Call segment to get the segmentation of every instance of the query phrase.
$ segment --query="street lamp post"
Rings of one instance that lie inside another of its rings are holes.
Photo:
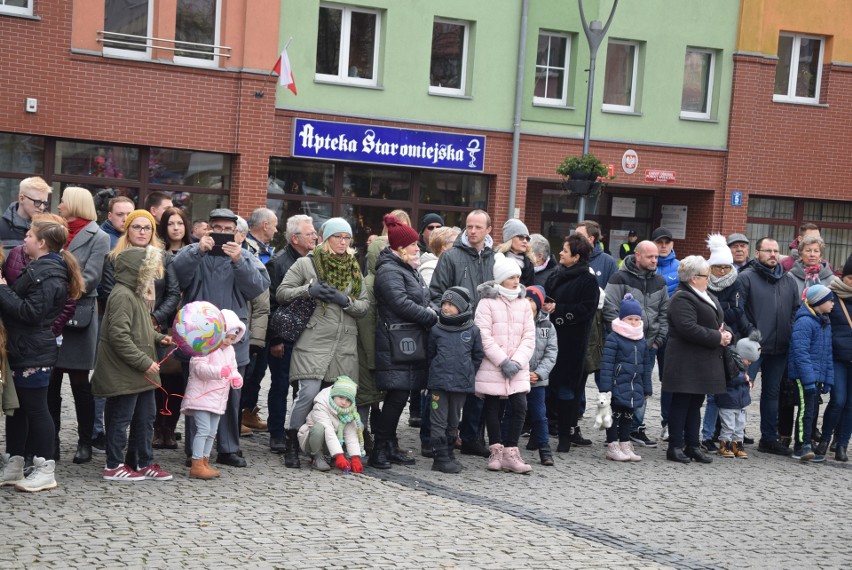
[[[597,51],[612,21],[619,0],[614,0],[610,15],[604,26],[598,19],[588,23],[585,17],[583,7],[583,0],[578,0],[580,16],[584,32],[588,40],[590,51],[590,61],[585,120],[583,146],[583,155],[589,154],[592,105]],[[580,195],[578,209],[578,221],[582,221],[585,217],[586,197]]]

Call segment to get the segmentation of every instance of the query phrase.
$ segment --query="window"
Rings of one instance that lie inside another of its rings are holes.
[[[178,0],[177,5],[175,37],[175,47],[185,49],[175,50],[174,61],[196,65],[207,65],[216,66],[219,62],[214,48],[219,42],[219,23],[220,13],[218,0]]]
[[[433,23],[430,69],[430,93],[454,95],[465,95],[467,66],[468,35],[469,27],[466,23],[453,22],[436,19]]]
[[[44,138],[39,136],[0,132],[0,212],[4,212],[11,203],[17,200],[19,192],[19,184],[22,179],[35,175],[42,176],[44,165]]]
[[[320,80],[365,85],[377,85],[377,78],[380,14],[376,11],[321,5],[319,11],[319,20],[317,41],[316,78]]]
[[[33,16],[33,0],[0,0],[0,14],[6,14],[30,16]]]
[[[151,48],[148,39],[153,23],[153,9],[152,0],[105,0],[104,29],[104,54],[141,59],[151,58]]]
[[[638,44],[624,41],[611,40],[608,42],[603,100],[603,110],[621,112],[635,112],[635,107],[637,74],[638,62]]]
[[[564,106],[568,104],[568,67],[570,59],[570,44],[568,35],[545,32],[540,32],[539,35],[536,61],[535,78],[534,103],[548,105],[559,105]]]
[[[713,81],[715,68],[715,51],[693,48],[687,48],[685,59],[681,111],[680,115],[687,118],[710,119],[712,110]]]
[[[823,50],[824,42],[822,38],[795,34],[780,34],[778,48],[778,58],[773,99],[777,101],[784,101],[817,103],[819,99],[819,90],[821,78]]]

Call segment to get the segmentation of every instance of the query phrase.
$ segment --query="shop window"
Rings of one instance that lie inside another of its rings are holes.
[[[570,44],[569,35],[543,31],[539,33],[535,75],[534,103],[539,104],[564,106],[568,104],[568,73],[570,57]]]
[[[229,155],[222,154],[159,148],[151,148],[148,163],[148,171],[149,183],[156,184],[176,185],[220,189],[229,189],[231,176],[231,159]]]
[[[343,195],[361,198],[371,198],[389,200],[409,201],[411,197],[411,173],[407,171],[400,171],[353,167],[346,167],[344,170]]]
[[[139,148],[86,142],[66,141],[58,141],[56,145],[55,160],[55,170],[56,174],[135,180],[139,180]]]
[[[818,103],[822,69],[822,62],[825,39],[819,37],[796,34],[780,34],[778,45],[778,61],[776,72],[773,100],[791,102]]]
[[[751,251],[752,256],[757,240],[768,237],[777,241],[781,255],[789,255],[789,243],[796,237],[796,229],[792,222],[785,224],[775,224],[750,222],[746,224],[746,235],[750,238]]]
[[[794,200],[770,198],[749,197],[748,206],[748,216],[751,218],[771,218],[792,220],[794,214],[795,204]]]
[[[833,228],[823,227],[819,232],[825,243],[825,249],[824,258],[838,271],[842,270],[850,254],[849,245],[852,241],[852,228]]]
[[[24,16],[33,16],[33,6],[34,0],[0,0],[0,14],[6,14]]]
[[[320,80],[361,85],[377,85],[380,19],[380,13],[376,11],[331,5],[320,5],[319,16],[316,59],[316,78]]]
[[[617,40],[609,40],[607,50],[603,102],[603,110],[618,112],[636,112],[636,105],[637,74],[639,63],[639,47],[637,43]]]
[[[687,48],[685,56],[681,111],[680,116],[684,118],[710,119],[712,110],[714,85],[714,79],[716,55],[714,51],[695,48]]]
[[[0,172],[16,172],[34,175],[41,175],[44,167],[44,138],[39,136],[0,132]]]
[[[481,176],[450,173],[435,171],[423,171],[420,176],[420,202],[428,204],[465,207],[469,209],[486,209],[488,192],[488,180],[486,176]]]
[[[818,222],[829,222],[852,223],[852,204],[846,203],[809,201],[804,203],[804,208],[803,219]]]
[[[441,20],[436,18],[433,23],[430,68],[430,83],[429,92],[434,94],[455,95],[466,95],[467,56],[468,50],[469,24],[461,22]]]

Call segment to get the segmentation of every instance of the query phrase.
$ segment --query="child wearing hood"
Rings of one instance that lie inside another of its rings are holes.
[[[154,424],[157,412],[154,391],[161,386],[156,350],[156,344],[165,346],[173,343],[171,337],[153,330],[150,314],[154,300],[154,280],[163,274],[163,250],[152,246],[142,247],[129,247],[118,255],[115,261],[115,286],[107,301],[101,326],[96,365],[92,377],[92,391],[94,396],[106,398],[105,412],[106,436],[106,464],[102,477],[109,481],[171,480],[172,476],[154,463],[152,443]],[[130,439],[126,457],[136,457],[136,465],[125,464],[124,448],[128,443],[127,428],[130,427]]]
[[[222,313],[225,320],[225,338],[219,347],[205,355],[192,357],[190,361],[188,380],[181,407],[181,413],[193,416],[195,431],[192,443],[191,467],[189,473],[190,478],[210,479],[220,476],[220,471],[209,466],[209,458],[220,419],[225,412],[231,387],[238,389],[242,387],[244,381],[238,371],[238,366],[233,345],[240,342],[246,331],[246,326],[233,311],[223,308]]]
[[[301,449],[312,457],[312,468],[324,472],[330,471],[331,467],[326,459],[326,455],[333,458],[335,467],[344,472],[363,473],[363,464],[361,460],[363,446],[363,424],[356,407],[357,383],[347,376],[339,376],[333,385],[320,391],[314,399],[314,404],[306,419],[306,423],[301,426],[297,435]],[[349,457],[344,454],[344,444]]]
[[[498,471],[503,470],[518,473],[528,473],[533,469],[521,459],[518,445],[527,409],[527,393],[531,390],[529,364],[535,350],[535,326],[529,302],[525,298],[525,288],[520,285],[521,270],[518,263],[501,255],[496,255],[493,270],[494,280],[485,282],[477,288],[481,300],[476,309],[474,322],[480,330],[485,356],[475,378],[475,393],[485,399],[483,414],[488,433],[490,448],[488,469]],[[501,431],[501,412],[505,398],[511,403],[512,411],[508,424],[507,439],[503,439]]]

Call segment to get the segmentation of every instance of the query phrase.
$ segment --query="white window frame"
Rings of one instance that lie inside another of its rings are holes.
[[[535,105],[554,106],[568,106],[568,100],[569,74],[572,35],[565,33],[539,30],[539,39],[543,36],[553,37],[565,39],[566,46],[565,51],[563,84],[562,89],[563,96],[559,99],[553,98],[533,96],[533,102]],[[536,74],[540,66],[536,62],[534,66]],[[549,65],[544,69],[557,69],[559,68]],[[548,63],[552,63],[548,53]]]
[[[174,63],[191,66],[219,68],[219,61],[218,48],[214,47],[212,60],[183,56],[178,56],[176,51],[173,59]],[[214,41],[212,45],[217,46],[220,44],[221,24],[221,18],[222,0],[216,0]],[[173,45],[177,48],[177,43]]]
[[[793,44],[791,50],[790,72],[788,77],[787,86],[787,94],[775,94],[773,85],[773,101],[804,103],[819,103],[820,98],[821,80],[826,37],[806,34],[784,33],[780,33],[778,37],[789,37],[793,39]],[[799,64],[799,56],[802,39],[816,40],[820,41],[819,60],[817,68],[817,75],[815,83],[815,92],[814,97],[801,97],[795,95]]]
[[[319,8],[342,10],[341,25],[341,36],[339,40],[339,60],[338,71],[337,75],[315,73],[315,79],[320,81],[327,82],[369,86],[376,86],[378,82],[381,29],[381,11],[377,10],[329,3],[320,3]],[[376,19],[375,30],[373,60],[373,78],[348,77],[351,27],[351,17],[353,12],[358,13],[365,13],[374,15]]]
[[[146,40],[146,49],[143,51],[123,49],[116,47],[109,47],[104,44],[103,51],[104,56],[125,58],[141,60],[150,60],[152,55],[152,44],[153,40]],[[147,23],[146,36],[150,39],[153,35],[153,27],[155,3],[154,0],[148,0]]]
[[[691,52],[710,55],[710,61],[707,87],[706,108],[706,112],[684,111],[681,107],[680,117],[684,118],[699,119],[710,119],[712,114],[714,89],[714,82],[716,59],[716,51],[711,49],[701,48],[687,47],[685,55]],[[686,79],[684,76],[684,83]]]
[[[10,6],[6,6],[6,0],[0,0],[0,14],[14,15],[19,16],[33,16],[34,6],[34,0],[28,0],[26,7]]]
[[[432,24],[438,23],[462,26],[464,29],[462,60],[462,65],[460,73],[460,88],[453,88],[434,86],[430,83],[428,93],[438,95],[462,96],[466,95],[467,83],[466,85],[469,50],[470,22],[435,17]],[[432,51],[433,47],[430,42],[430,68],[432,59]]]
[[[633,67],[633,71],[631,81],[631,97],[630,104],[626,106],[602,103],[602,111],[629,113],[634,113],[635,109],[637,89],[637,82],[639,63],[639,56],[640,44],[635,41],[618,40],[612,39],[608,41],[608,45],[614,44],[631,46],[634,48]],[[604,64],[604,78],[605,80],[606,67]]]

